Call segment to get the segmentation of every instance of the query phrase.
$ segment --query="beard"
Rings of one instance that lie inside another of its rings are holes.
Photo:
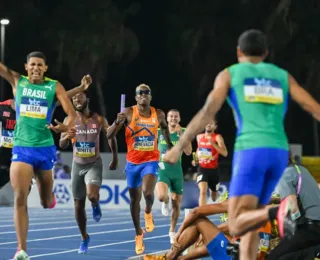
[[[86,100],[84,104],[80,107],[78,107],[74,105],[75,110],[82,113],[83,111],[84,113],[84,111],[88,106],[88,101]]]

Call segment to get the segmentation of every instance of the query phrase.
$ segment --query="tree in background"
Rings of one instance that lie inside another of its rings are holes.
[[[140,8],[139,4],[134,3],[123,10],[119,9],[112,0],[91,0],[89,7],[87,2],[79,1],[63,1],[54,11],[61,19],[52,21],[50,28],[46,33],[48,39],[53,48],[56,48],[57,58],[55,70],[59,71],[63,68],[63,64],[66,63],[69,71],[70,77],[74,82],[78,82],[84,74],[90,74],[93,79],[93,85],[92,89],[96,90],[95,96],[98,102],[101,115],[106,116],[106,109],[104,95],[102,88],[103,84],[107,79],[107,73],[108,63],[113,62],[121,62],[124,66],[132,61],[139,51],[139,42],[134,32],[130,29],[125,27],[124,23],[128,16],[136,15]],[[104,141],[104,148],[107,149],[108,145]]]

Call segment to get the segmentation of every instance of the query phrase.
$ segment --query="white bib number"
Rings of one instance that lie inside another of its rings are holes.
[[[245,100],[246,102],[257,103],[278,104],[282,104],[284,101],[283,90],[279,81],[277,80],[261,78],[248,78],[244,80],[244,92]]]

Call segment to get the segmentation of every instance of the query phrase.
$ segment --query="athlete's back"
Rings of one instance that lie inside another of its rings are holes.
[[[256,64],[247,62],[234,65],[228,68],[230,74],[231,82],[230,90],[228,96],[228,102],[233,109],[238,129],[235,146],[235,150],[240,150],[260,147],[264,147],[288,149],[288,144],[283,121],[287,109],[288,95],[288,72],[272,64],[261,62]]]

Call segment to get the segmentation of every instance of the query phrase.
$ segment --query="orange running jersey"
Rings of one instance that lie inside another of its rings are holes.
[[[126,127],[125,134],[126,141],[127,147],[127,161],[134,164],[141,164],[146,162],[155,161],[159,161],[160,157],[160,153],[158,149],[157,138],[158,140],[158,128],[159,124],[157,115],[155,107],[150,107],[151,111],[151,117],[147,118],[140,116],[137,106],[132,106],[133,111],[132,114],[132,118],[130,124]]]

